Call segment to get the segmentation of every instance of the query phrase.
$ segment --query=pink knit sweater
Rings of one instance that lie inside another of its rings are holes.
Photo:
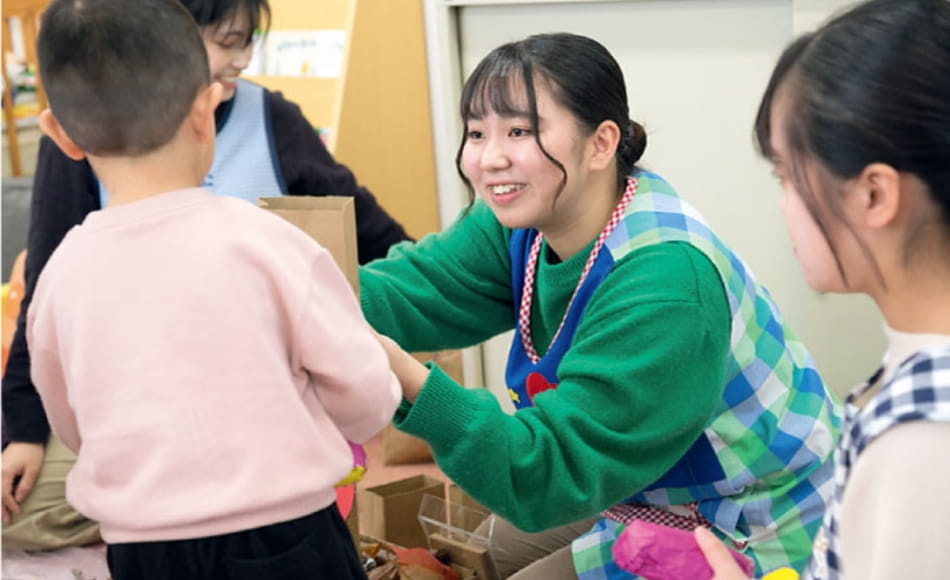
[[[101,523],[102,538],[111,543],[195,538],[254,528],[302,516],[330,505],[335,499],[333,485],[352,469],[352,457],[346,441],[363,443],[389,423],[400,399],[399,383],[390,371],[386,355],[362,317],[357,300],[328,252],[291,224],[247,203],[192,188],[94,212],[68,234],[41,274],[28,315],[28,337],[32,358],[32,373],[54,433],[79,456],[67,480],[67,498],[82,514]]]

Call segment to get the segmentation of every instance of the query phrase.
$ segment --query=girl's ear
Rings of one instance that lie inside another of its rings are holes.
[[[214,139],[216,134],[216,128],[214,114],[217,107],[221,101],[222,87],[220,83],[214,82],[208,86],[201,88],[195,98],[189,117],[189,121],[200,143],[205,143]]]
[[[599,125],[591,136],[589,142],[592,148],[592,154],[589,163],[589,170],[603,170],[612,167],[621,136],[621,132],[618,126],[614,121],[606,120]]]
[[[874,163],[867,166],[852,184],[856,195],[855,205],[854,209],[859,212],[858,219],[869,228],[879,229],[892,224],[899,214],[903,203],[907,202],[903,198],[901,175],[892,166],[882,163]]]
[[[50,109],[48,108],[40,112],[39,121],[39,126],[42,132],[50,138],[63,152],[68,157],[78,162],[86,157],[85,153],[66,133]]]

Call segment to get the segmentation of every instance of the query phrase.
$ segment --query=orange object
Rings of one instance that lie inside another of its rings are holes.
[[[427,572],[428,574],[424,577],[433,577],[443,580],[460,580],[458,573],[455,570],[439,561],[429,550],[422,548],[399,548],[392,545],[392,549],[397,556],[397,561],[401,571],[408,578],[416,577],[409,573],[409,569],[416,568],[418,573]]]
[[[17,256],[12,267],[9,282],[3,285],[2,306],[2,362],[0,362],[0,373],[4,372],[9,351],[15,331],[21,303],[25,290],[24,269],[26,250],[22,250]]]

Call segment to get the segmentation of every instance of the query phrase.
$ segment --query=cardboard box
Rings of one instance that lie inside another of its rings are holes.
[[[423,474],[368,488],[359,491],[363,514],[361,529],[365,534],[402,547],[427,547],[428,543],[427,538],[418,518],[419,511],[424,496],[429,495],[435,496],[445,501],[445,481]]]

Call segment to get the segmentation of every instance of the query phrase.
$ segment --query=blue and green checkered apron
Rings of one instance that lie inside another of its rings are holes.
[[[607,509],[591,531],[573,542],[575,568],[581,580],[636,578],[614,564],[611,549],[631,511],[643,508],[695,515],[695,522],[712,524],[713,530],[755,559],[758,572],[788,565],[800,571],[806,563],[832,487],[832,466],[830,459],[840,425],[839,407],[821,380],[804,345],[786,325],[766,289],[759,284],[745,264],[710,229],[696,210],[681,199],[667,182],[652,172],[636,172],[636,193],[614,229],[570,305],[559,337],[536,363],[530,359],[519,336],[514,337],[505,378],[517,407],[531,406],[527,385],[529,375],[541,375],[546,383],[558,384],[557,368],[570,343],[587,303],[599,284],[605,281],[616,263],[635,250],[657,243],[685,242],[703,252],[717,269],[727,294],[732,317],[731,348],[726,364],[724,394],[712,422],[684,457],[648,489],[634,490],[624,504]],[[509,248],[515,304],[520,304],[526,264],[537,230],[513,230]]]

